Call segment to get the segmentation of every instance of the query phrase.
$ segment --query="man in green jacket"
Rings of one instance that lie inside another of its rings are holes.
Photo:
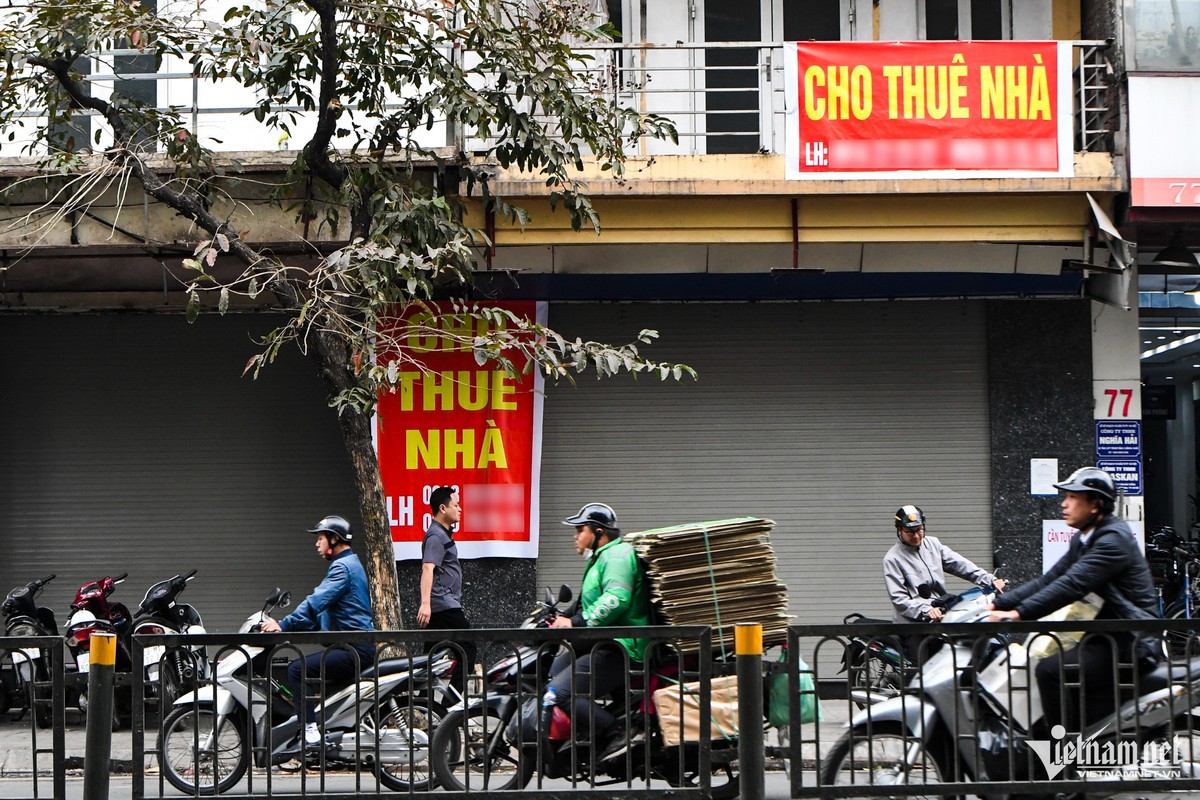
[[[649,625],[649,603],[643,574],[632,546],[621,539],[615,511],[604,503],[589,503],[562,523],[575,527],[575,547],[580,555],[590,553],[580,589],[580,611],[573,617],[559,616],[551,627],[631,627]],[[617,754],[624,749],[624,731],[613,715],[598,703],[624,686],[626,675],[643,659],[648,642],[643,638],[616,638],[596,643],[585,653],[563,652],[552,663],[547,693],[554,695],[554,702],[570,714],[577,738],[583,738],[589,730],[587,722],[590,713],[600,761]]]

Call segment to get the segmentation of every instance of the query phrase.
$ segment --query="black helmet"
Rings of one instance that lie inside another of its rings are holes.
[[[1078,469],[1063,482],[1054,484],[1055,487],[1063,491],[1095,493],[1110,501],[1115,501],[1118,493],[1115,483],[1110,475],[1105,471],[1096,467],[1089,466]]]
[[[617,517],[615,512],[608,504],[598,503],[589,503],[582,507],[576,515],[567,518],[562,521],[564,525],[577,526],[587,524],[616,534],[620,533],[617,523]]]
[[[927,522],[923,511],[918,507],[914,505],[905,505],[897,510],[894,517],[896,528],[909,530],[924,526]]]
[[[308,533],[325,533],[334,534],[338,536],[340,540],[348,544],[352,543],[353,537],[352,529],[350,523],[341,516],[331,515],[322,519],[314,528],[308,529]]]

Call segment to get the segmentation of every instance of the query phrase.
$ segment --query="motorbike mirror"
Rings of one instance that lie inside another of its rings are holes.
[[[561,584],[558,595],[558,604],[570,602],[573,596],[573,593],[570,586],[566,584]]]
[[[278,604],[279,607],[286,607],[290,605],[291,597],[290,591],[285,591],[280,598]]]
[[[932,597],[932,589],[931,585],[927,583],[923,583],[917,587],[917,591],[920,597],[924,599],[928,599]]]
[[[270,606],[279,604],[283,595],[283,591],[278,586],[270,592],[265,601],[265,606]]]

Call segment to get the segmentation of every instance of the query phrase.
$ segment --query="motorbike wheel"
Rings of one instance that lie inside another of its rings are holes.
[[[430,760],[430,740],[445,715],[444,709],[429,706],[426,699],[404,695],[386,697],[369,714],[359,735],[363,737],[363,747],[373,748],[376,734],[379,742],[379,754],[376,760],[376,774],[383,785],[394,791],[425,791],[434,784]]]
[[[921,747],[918,760],[913,764],[906,763],[909,752],[919,741],[896,726],[876,724],[868,730],[866,726],[860,726],[845,732],[835,743],[822,763],[820,770],[820,785],[826,787],[856,785],[868,790],[884,785],[935,785],[943,783],[951,773],[949,754],[944,746],[935,751]],[[911,797],[950,798],[958,796],[932,790],[929,794],[916,794]]]
[[[221,794],[236,785],[247,771],[250,760],[250,749],[243,720],[236,714],[221,720],[219,729],[214,730],[216,715],[212,707],[181,706],[170,713],[162,725],[159,741],[159,760],[162,774],[173,787],[187,794],[206,796]]]
[[[478,790],[491,790],[500,791],[525,788],[532,778],[534,770],[534,758],[532,754],[521,755],[504,737],[505,723],[492,709],[478,707],[452,712],[446,716],[436,730],[431,747],[431,761],[435,775],[442,788],[451,791]]]

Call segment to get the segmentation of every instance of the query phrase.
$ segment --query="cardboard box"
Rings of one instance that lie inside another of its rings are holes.
[[[696,683],[676,684],[656,690],[653,695],[659,725],[667,746],[678,746],[682,741],[695,742],[700,741],[700,684]],[[711,681],[712,692],[711,703],[711,728],[709,736],[711,740],[734,739],[738,733],[737,676],[714,677]]]

